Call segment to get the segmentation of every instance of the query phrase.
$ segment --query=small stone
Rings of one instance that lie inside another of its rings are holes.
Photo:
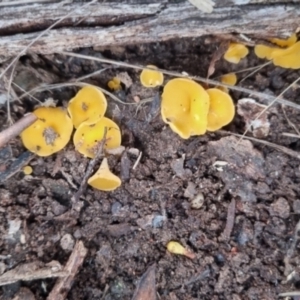
[[[201,192],[197,194],[195,198],[191,201],[191,207],[195,209],[199,209],[203,206],[204,202],[204,197],[203,192],[202,194]]]
[[[66,251],[72,251],[73,247],[74,247],[74,243],[75,243],[73,238],[71,234],[66,234],[61,238],[60,242],[61,248]]]
[[[131,148],[129,149],[128,150],[128,154],[129,154],[133,156],[138,157],[140,153],[139,149],[135,148]]]
[[[300,200],[298,199],[294,201],[293,204],[293,210],[296,214],[300,214]]]
[[[113,203],[111,207],[111,211],[112,215],[114,215],[118,214],[118,213],[121,209],[122,208],[122,204],[119,202],[117,201]]]
[[[188,185],[184,192],[184,197],[189,198],[193,198],[195,196],[196,192],[196,187],[194,183],[192,182],[188,182]]]
[[[290,207],[288,202],[285,198],[281,197],[272,203],[270,208],[269,211],[270,215],[273,216],[277,216],[284,219],[288,218],[290,214]]]

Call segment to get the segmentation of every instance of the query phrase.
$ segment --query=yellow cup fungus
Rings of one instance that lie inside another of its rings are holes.
[[[107,128],[107,132],[106,137],[107,141],[105,142],[104,149],[111,149],[119,147],[121,144],[121,133],[120,129],[117,124],[108,118],[104,117],[94,124],[82,123],[77,129],[74,135],[73,140],[76,150],[87,157],[94,158],[96,153],[99,142],[103,139],[105,128]]]
[[[145,69],[141,72],[140,77],[140,81],[143,86],[149,88],[151,88],[162,85],[164,80],[164,77],[162,72],[157,71],[157,67],[153,65],[147,65],[147,68],[150,68],[154,70]]]
[[[289,47],[293,45],[297,42],[297,36],[295,33],[293,34],[287,39],[282,39],[274,38],[270,39],[270,42],[277,45],[281,47]]]
[[[271,39],[271,41],[277,45],[285,48],[276,47],[276,46],[272,47],[264,45],[256,45],[254,49],[255,54],[260,58],[265,58],[272,61],[275,66],[278,66],[283,68],[298,69],[300,68],[300,40],[298,43],[296,34],[293,34],[290,38],[286,40],[276,39]]]
[[[230,73],[223,75],[221,78],[221,82],[225,84],[232,85],[234,86],[235,85],[237,81],[237,77],[235,73]],[[227,87],[223,86],[217,86],[217,88],[224,92],[229,93],[229,91]]]
[[[75,97],[70,100],[68,106],[68,111],[70,115],[73,122],[75,128],[78,128],[81,123],[85,122],[88,124],[92,124],[96,123],[99,119],[103,117],[105,112],[107,108],[107,102],[106,98],[100,89],[96,87],[92,86],[85,86],[77,93]]]
[[[59,151],[66,146],[70,139],[72,133],[73,127],[72,121],[65,110],[61,108],[49,107],[41,107],[32,112],[37,116],[38,120],[26,129],[21,133],[21,138],[24,146],[30,151],[40,156],[48,156],[54,153]]]
[[[120,90],[121,88],[121,82],[119,78],[115,77],[113,79],[108,82],[108,86],[111,90],[116,91]]]
[[[121,184],[121,179],[115,175],[110,171],[108,163],[107,158],[104,158],[98,170],[93,176],[88,179],[88,184],[95,188],[96,189],[103,191],[110,191],[114,190],[120,186]]]
[[[247,47],[245,45],[236,43],[230,43],[229,47],[225,53],[224,55],[224,59],[229,62],[236,64],[238,64],[242,58],[246,57],[248,55],[249,51]]]
[[[235,110],[232,98],[227,93],[220,90],[216,88],[206,90],[209,96],[210,102],[209,110],[207,118],[207,131],[215,131],[230,123],[234,119]]]
[[[179,243],[175,241],[169,241],[167,245],[167,249],[170,253],[175,254],[183,255],[192,259],[196,258],[195,257],[195,254],[191,252],[186,249]]]
[[[33,170],[31,166],[25,166],[23,169],[23,173],[26,175],[28,175],[32,174]]]
[[[176,78],[171,80],[165,85],[162,96],[161,111],[162,118],[165,123],[169,124],[170,128],[182,138],[186,139],[193,135],[200,135],[206,133],[207,121],[207,117],[209,109],[209,98],[208,94],[201,85],[192,80],[183,78]]]
[[[223,75],[221,78],[221,82],[225,84],[232,85],[234,86],[235,85],[237,81],[237,77],[235,73],[230,73]]]

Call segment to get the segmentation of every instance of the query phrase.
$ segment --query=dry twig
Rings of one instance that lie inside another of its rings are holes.
[[[83,178],[79,188],[75,195],[72,197],[73,205],[74,208],[79,201],[81,196],[86,188],[88,179],[89,179],[94,170],[94,168],[97,163],[102,156],[103,154],[103,149],[104,145],[107,140],[106,138],[107,132],[107,128],[105,128],[103,137],[101,141],[99,143],[97,152],[95,156],[90,162],[85,174]]]
[[[204,78],[196,76],[191,76],[177,72],[174,72],[162,69],[156,69],[166,75],[178,77],[183,77],[192,79],[206,84],[222,86],[232,90],[238,91],[252,95],[257,97],[260,99],[265,99],[273,102],[269,105],[271,105],[277,102],[300,110],[300,105],[294,103],[280,97],[293,85],[297,83],[298,80],[294,82],[278,96],[276,97],[266,94],[254,91],[244,88],[221,83],[218,81]],[[58,53],[70,56],[90,60],[97,61],[109,64],[117,65],[122,67],[126,67],[139,70],[147,69],[152,70],[146,66],[136,65],[104,58],[101,58],[85,55],[62,51]]]
[[[0,148],[4,146],[10,140],[18,135],[25,129],[32,124],[37,120],[37,117],[33,114],[31,113],[25,116],[14,124],[8,128],[0,132]]]
[[[59,278],[47,298],[47,300],[61,300],[65,299],[71,287],[75,277],[85,258],[87,254],[87,250],[84,245],[82,241],[77,241],[72,252],[66,265],[63,270],[63,271],[67,272],[68,275],[62,278]]]
[[[234,198],[233,197],[228,207],[226,225],[224,231],[222,234],[222,239],[223,237],[226,241],[229,240],[234,224],[235,218],[235,210],[236,202]]]

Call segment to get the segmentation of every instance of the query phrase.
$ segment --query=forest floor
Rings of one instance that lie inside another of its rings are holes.
[[[14,81],[26,91],[41,83],[73,82],[77,78],[104,68],[103,72],[84,81],[107,89],[107,81],[123,72],[133,82],[114,94],[127,103],[137,104],[139,100],[153,99],[141,106],[121,104],[108,97],[108,114],[121,128],[124,151],[121,156],[108,156],[112,171],[123,179],[121,187],[112,192],[103,192],[87,187],[81,198],[83,206],[78,213],[73,212],[71,199],[80,185],[90,160],[75,151],[72,141],[60,152],[49,157],[27,156],[19,137],[10,141],[0,160],[0,275],[10,270],[16,271],[12,277],[22,273],[20,266],[26,269],[27,280],[12,282],[0,288],[0,299],[46,299],[58,279],[48,264],[53,261],[65,267],[77,241],[81,241],[87,250],[66,299],[72,300],[153,299],[155,277],[157,299],[235,299],[277,299],[279,293],[296,290],[300,283],[298,237],[300,206],[300,173],[298,153],[300,146],[297,130],[300,119],[299,110],[276,103],[268,111],[266,122],[270,124],[269,132],[260,139],[284,147],[276,149],[260,142],[244,139],[237,145],[239,138],[231,134],[244,134],[245,118],[237,113],[232,123],[221,132],[208,133],[185,140],[176,135],[161,119],[159,105],[162,88],[146,89],[139,81],[140,71],[62,55],[24,56],[17,66]],[[77,53],[143,65],[152,64],[164,69],[205,77],[219,42],[209,36],[195,39],[183,39],[160,43],[103,49],[84,49]],[[300,76],[300,71],[279,68],[269,64],[237,85],[272,96],[278,95]],[[215,63],[215,72],[211,78],[261,65],[264,61],[257,59],[250,49],[250,54],[236,66],[221,59]],[[41,101],[51,98],[59,105],[65,106],[78,90],[76,86],[46,91],[34,95]],[[12,103],[12,119],[17,120],[38,105],[31,96]],[[169,253],[165,247],[170,240],[179,242],[196,255],[194,259]],[[300,104],[300,87],[296,84],[283,95],[285,99]],[[270,102],[239,91],[230,91],[236,105],[241,98],[252,98],[265,105]],[[148,269],[152,280],[147,281],[150,296],[146,298],[140,278]],[[6,106],[0,107],[0,131],[8,126]],[[21,171],[25,164],[33,168],[32,175],[26,175]],[[248,75],[249,71],[237,73],[239,82]],[[132,296],[138,286],[143,296]],[[138,153],[142,153],[141,159],[133,170]],[[40,275],[41,268],[48,271],[46,278]],[[18,160],[17,168],[11,177],[11,169]],[[165,75],[165,82],[172,78]]]

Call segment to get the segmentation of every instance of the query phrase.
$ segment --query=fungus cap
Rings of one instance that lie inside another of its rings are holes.
[[[235,73],[230,73],[226,74],[221,77],[221,81],[222,83],[234,86],[235,85],[237,81],[237,77]]]
[[[140,81],[143,86],[149,88],[158,86],[162,85],[164,80],[164,76],[161,72],[156,70],[157,68],[156,66],[152,65],[148,65],[145,67],[150,68],[154,70],[143,69],[143,70],[140,75]]]
[[[240,60],[248,55],[249,51],[247,47],[245,45],[236,43],[230,43],[230,44],[225,54],[224,55],[224,59],[229,62],[234,63],[236,64],[240,62]]]
[[[279,66],[283,68],[298,69],[300,68],[300,41],[290,47],[286,49],[282,49],[274,50],[273,53],[273,63],[275,66]]]
[[[24,146],[30,151],[40,156],[48,156],[54,153],[59,151],[65,147],[69,141],[73,130],[73,126],[72,121],[65,110],[61,108],[57,107],[41,107],[36,109],[33,113],[37,116],[38,120],[30,126],[24,130],[21,134],[21,138]]]
[[[273,59],[272,54],[275,48],[264,45],[257,45],[254,47],[254,51],[257,57],[262,59],[265,58],[269,60]]]
[[[31,166],[28,165],[23,168],[23,172],[25,175],[29,175],[32,174],[33,170]]]
[[[266,58],[269,60],[273,60],[273,64],[276,66],[279,66],[283,68],[299,69],[300,67],[300,41],[289,47],[284,49],[276,47],[272,48],[264,45],[257,45],[255,48],[255,54],[260,58]]]
[[[113,149],[119,147],[121,144],[121,134],[120,129],[117,124],[108,118],[102,117],[97,123],[93,124],[82,123],[78,128],[75,133],[73,138],[74,146],[75,144],[75,149],[85,156],[92,158],[95,156],[99,142],[103,139],[105,128],[107,128],[107,132],[106,137],[107,141],[105,142],[104,149]]]
[[[107,158],[104,158],[98,170],[93,176],[88,179],[88,184],[95,188],[96,189],[103,191],[112,191],[119,187],[121,184],[121,179],[110,171],[108,163]]]
[[[221,78],[221,82],[225,84],[234,86],[235,85],[237,81],[237,77],[235,73],[230,73],[223,75]],[[224,92],[229,93],[229,89],[225,86],[217,86],[217,88]]]
[[[161,111],[162,118],[165,123],[169,124],[170,128],[182,138],[186,139],[193,135],[200,135],[206,133],[207,122],[207,118],[209,107],[209,96],[202,86],[192,80],[184,78],[176,78],[171,80],[165,85],[162,96]]]
[[[108,86],[111,90],[116,91],[120,90],[121,88],[121,82],[119,78],[118,77],[114,77],[113,79],[108,82]]]
[[[107,108],[107,101],[105,96],[101,90],[94,86],[85,86],[77,93],[75,97],[70,100],[68,106],[68,111],[70,115],[73,122],[75,128],[78,128],[79,125],[84,122],[91,124],[96,123],[99,119],[103,117]]]
[[[297,42],[297,36],[295,33],[293,34],[287,39],[282,39],[274,38],[270,39],[270,42],[277,45],[281,47],[289,47],[293,45]]]
[[[206,90],[210,98],[210,104],[208,116],[207,131],[215,131],[230,123],[234,119],[235,110],[233,102],[231,97],[226,93],[216,88]]]

